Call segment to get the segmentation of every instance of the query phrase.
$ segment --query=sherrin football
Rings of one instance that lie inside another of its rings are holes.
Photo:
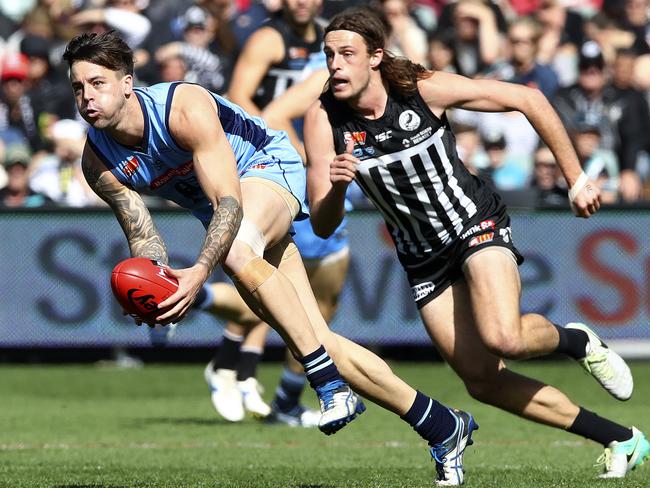
[[[151,323],[155,322],[155,318],[163,314],[164,310],[157,308],[158,304],[173,294],[178,288],[178,283],[176,279],[166,274],[163,267],[157,261],[146,258],[138,257],[123,260],[114,267],[111,278],[111,287],[114,295],[125,312],[139,316],[144,322]]]

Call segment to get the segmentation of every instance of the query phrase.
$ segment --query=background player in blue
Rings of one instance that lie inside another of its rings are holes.
[[[325,47],[330,75],[329,88],[310,109],[305,120],[305,139],[308,162],[308,192],[315,231],[327,236],[339,223],[344,214],[344,196],[347,187],[354,179],[384,216],[406,272],[426,330],[445,359],[461,377],[472,397],[534,421],[564,429],[602,443],[606,448],[604,477],[621,477],[650,456],[650,444],[637,428],[626,428],[575,405],[559,390],[508,370],[502,358],[516,359],[560,352],[579,360],[610,394],[623,401],[631,396],[633,387],[631,372],[621,358],[607,347],[583,324],[569,324],[565,329],[536,314],[520,315],[519,302],[521,286],[517,265],[521,258],[513,244],[507,213],[499,197],[483,181],[471,175],[460,160],[444,110],[454,106],[486,112],[521,111],[552,150],[571,190],[569,196],[577,216],[589,217],[599,209],[599,188],[583,174],[569,139],[556,113],[541,92],[524,86],[489,80],[474,80],[443,72],[432,72],[403,58],[396,58],[384,50],[386,35],[382,22],[367,9],[355,9],[337,15],[326,29]],[[444,480],[463,478],[460,471],[444,470]]]
[[[171,309],[156,319],[164,323],[181,320],[215,266],[221,263],[253,311],[279,331],[303,366],[307,377],[319,396],[322,414],[319,428],[326,433],[334,433],[362,412],[362,404],[340,377],[337,366],[356,389],[373,401],[399,415],[430,443],[434,453],[447,453],[468,440],[475,425],[469,414],[452,410],[415,390],[392,373],[387,364],[370,351],[330,331],[321,316],[298,253],[287,232],[304,199],[304,168],[297,154],[286,141],[284,133],[269,130],[261,119],[249,116],[237,106],[195,84],[163,84],[144,89],[133,89],[133,53],[114,31],[99,35],[83,34],[70,41],[63,56],[70,66],[70,78],[79,113],[91,126],[82,162],[84,174],[91,187],[111,206],[127,238],[133,256],[144,256],[167,263],[167,251],[139,192],[148,192],[172,200],[192,212],[207,225],[206,238],[195,266],[185,269],[167,271],[179,281],[179,290],[159,305]],[[301,184],[295,195],[288,190],[294,184]]]
[[[280,11],[269,18],[248,40],[235,67],[229,98],[251,114],[259,115],[264,109],[264,117],[273,116],[274,122],[281,121],[293,144],[302,155],[302,117],[307,107],[317,97],[318,91],[309,102],[297,107],[301,112],[287,119],[283,114],[287,99],[283,95],[287,89],[303,79],[312,71],[327,68],[322,50],[323,31],[315,19],[321,5],[321,0],[284,0]],[[251,414],[260,415],[264,410],[257,400],[255,380],[244,378],[253,369],[263,350],[265,337],[263,331],[269,328],[262,324],[249,334],[239,325],[231,322],[217,352],[205,371],[205,377],[210,387],[212,403],[219,414],[230,420],[242,420],[248,399],[253,400]],[[326,256],[330,256],[330,270],[336,269],[338,274],[332,277],[333,289],[325,291],[330,286],[321,280],[316,296],[322,311],[325,303],[332,301],[332,295],[338,295],[342,286],[347,268],[347,234],[343,223],[332,238],[324,240],[314,235],[308,219],[294,223],[294,240],[305,262],[311,280],[332,274],[319,265]],[[271,419],[306,425],[313,416],[298,403],[305,382],[301,366],[288,355],[272,406]],[[212,309],[236,308],[238,303],[224,303],[223,297],[215,295],[215,301],[208,299],[199,301]],[[333,314],[326,311],[325,318],[328,323]],[[269,104],[279,105],[278,109],[270,109]],[[239,347],[246,349],[246,354],[240,354]]]

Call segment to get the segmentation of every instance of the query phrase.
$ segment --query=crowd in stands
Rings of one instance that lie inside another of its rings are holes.
[[[554,105],[572,138],[584,171],[600,183],[605,203],[637,203],[650,198],[650,0],[377,0],[374,6],[383,11],[391,27],[390,50],[435,70],[444,70],[475,78],[496,79],[538,88]],[[17,207],[102,205],[85,183],[79,166],[87,126],[78,116],[61,56],[67,42],[77,33],[117,30],[136,53],[135,84],[143,86],[163,81],[185,80],[198,83],[227,97],[230,78],[238,55],[250,35],[270,16],[281,13],[282,0],[0,0],[0,162],[0,206]],[[540,205],[567,205],[566,189],[551,152],[544,145],[521,113],[492,114],[453,110],[448,116],[456,133],[459,154],[472,173],[487,179],[500,191],[534,195]],[[367,2],[343,0],[323,0],[321,16],[324,22],[342,9]]]

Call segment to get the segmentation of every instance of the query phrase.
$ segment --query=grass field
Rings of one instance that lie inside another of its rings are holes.
[[[218,419],[212,409],[200,366],[148,365],[142,370],[119,370],[86,366],[0,366],[0,487],[20,488],[217,487],[280,487],[313,488],[357,487],[432,487],[434,469],[423,441],[400,419],[371,404],[365,414],[337,435],[328,438],[315,430],[262,425],[251,419],[234,426]],[[454,374],[444,365],[395,363],[393,367],[405,380],[451,405],[472,410],[481,427],[476,436],[476,444],[466,452],[466,487],[650,487],[650,465],[643,466],[624,480],[595,480],[598,470],[592,466],[602,449],[598,445],[559,431],[529,423],[471,400]],[[623,404],[612,399],[575,364],[568,362],[516,364],[516,369],[554,384],[569,392],[577,402],[597,412],[650,432],[650,363],[632,363],[637,385],[633,399]],[[264,364],[259,375],[270,397],[281,367]],[[315,405],[311,393],[306,394],[311,405]]]

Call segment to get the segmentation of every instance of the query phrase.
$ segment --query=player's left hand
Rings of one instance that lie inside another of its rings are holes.
[[[575,196],[571,202],[571,208],[576,216],[584,218],[588,218],[593,215],[599,210],[601,201],[600,200],[600,190],[594,180],[588,179],[580,191]]]
[[[194,266],[190,268],[180,269],[165,268],[165,272],[170,276],[176,278],[178,282],[178,290],[158,305],[159,309],[171,308],[161,315],[157,317],[156,322],[161,324],[166,325],[172,322],[176,323],[182,320],[189,310],[195,300],[197,295],[207,278],[204,267],[198,266]]]

